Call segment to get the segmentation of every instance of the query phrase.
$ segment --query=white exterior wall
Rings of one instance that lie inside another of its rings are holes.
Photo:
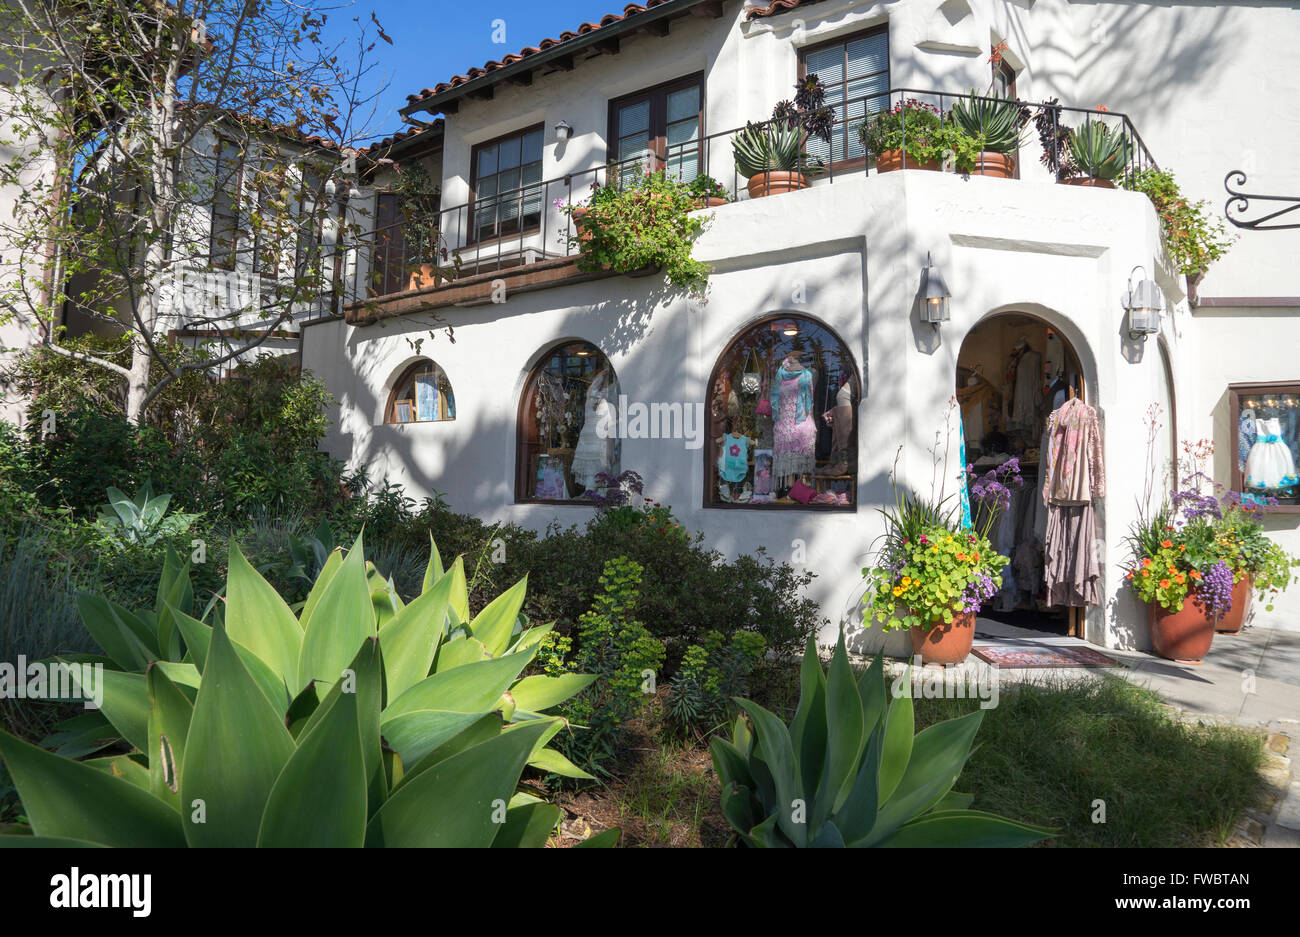
[[[341,401],[330,451],[406,485],[415,496],[444,491],[453,508],[542,530],[552,521],[583,523],[593,509],[514,503],[516,413],[523,382],[541,352],[564,340],[585,339],[607,353],[630,400],[703,402],[709,372],[731,338],[754,319],[781,310],[806,313],[830,325],[853,351],[866,386],[859,412],[858,509],[850,514],[703,509],[703,456],[664,441],[624,440],[622,467],[642,472],[650,492],[717,548],[734,555],[764,545],[777,560],[790,558],[795,539],[807,543],[807,566],[820,574],[811,589],[833,624],[854,621],[867,547],[881,530],[875,508],[890,501],[888,476],[897,444],[903,442],[902,482],[926,491],[931,474],[930,447],[943,422],[962,338],[979,320],[999,311],[1033,312],[1059,329],[1082,359],[1090,398],[1104,416],[1108,487],[1102,515],[1104,601],[1087,613],[1087,637],[1105,646],[1149,647],[1145,611],[1123,584],[1124,536],[1142,491],[1147,407],[1170,397],[1158,342],[1169,351],[1181,440],[1213,435],[1220,448],[1215,472],[1227,481],[1227,382],[1300,379],[1293,352],[1300,333],[1296,309],[1191,311],[1159,242],[1157,218],[1142,195],[1055,185],[1037,161],[1036,140],[1023,152],[1020,182],[911,172],[817,183],[812,190],[718,208],[695,254],[715,264],[709,304],[701,308],[681,297],[651,302],[648,281],[615,278],[514,296],[506,304],[435,311],[456,330],[456,345],[430,340],[433,314],[409,316],[360,330],[333,321],[306,330],[303,365],[324,377]],[[735,3],[720,20],[674,20],[670,37],[627,39],[620,54],[580,61],[573,72],[537,76],[531,88],[498,85],[493,102],[467,101],[445,122],[443,206],[466,202],[472,145],[539,122],[546,125],[543,180],[602,165],[609,100],[699,70],[706,74],[706,135],[767,117],[774,101],[791,95],[799,48],[889,20],[892,86],[981,92],[989,85],[988,49],[1005,38],[1022,101],[1059,97],[1062,104],[1128,113],[1159,164],[1175,170],[1186,193],[1222,211],[1224,173],[1244,166],[1256,191],[1300,194],[1300,176],[1283,163],[1300,140],[1300,114],[1278,106],[1298,89],[1288,66],[1300,41],[1299,5],[1016,2],[907,0],[870,4],[826,1],[748,23]],[[1201,295],[1300,295],[1293,269],[1300,233],[1247,234],[1201,284]],[[382,407],[418,336],[453,384],[459,417],[452,423],[382,425]],[[1161,284],[1168,308],[1162,335],[1145,343],[1129,340],[1119,298],[1137,264]],[[926,251],[931,251],[955,296],[938,344],[909,311]],[[1289,595],[1255,623],[1300,631],[1300,595]],[[1300,553],[1297,515],[1275,515],[1267,524],[1282,543]],[[713,155],[707,171],[731,185],[730,147]],[[563,118],[575,129],[567,145],[555,144],[552,127]],[[795,279],[807,283],[807,305],[790,304]],[[1244,48],[1264,72],[1236,65]]]

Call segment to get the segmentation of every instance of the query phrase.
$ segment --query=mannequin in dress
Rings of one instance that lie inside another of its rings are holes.
[[[587,391],[584,412],[584,420],[573,458],[571,469],[574,480],[583,490],[578,497],[597,486],[596,476],[601,473],[616,475],[615,459],[616,431],[610,431],[617,426],[617,411],[610,399],[617,400],[618,391],[606,369],[596,375]]]
[[[835,396],[835,406],[822,414],[823,420],[832,427],[832,437],[830,463],[816,473],[820,475],[835,476],[848,473],[850,441],[853,419],[853,388],[851,378],[846,376]]]
[[[779,487],[789,487],[797,476],[813,472],[815,465],[814,453],[817,429],[812,412],[812,392],[816,376],[798,354],[791,352],[780,364],[771,387],[771,401],[774,419],[773,473]]]

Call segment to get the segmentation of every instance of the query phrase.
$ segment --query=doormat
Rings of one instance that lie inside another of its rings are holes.
[[[1053,668],[1092,668],[1121,666],[1119,662],[1089,647],[1076,646],[1028,645],[975,646],[972,651],[975,656],[996,667],[1010,669]]]

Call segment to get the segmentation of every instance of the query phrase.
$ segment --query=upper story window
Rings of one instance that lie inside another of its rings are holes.
[[[639,169],[664,170],[671,177],[689,182],[703,171],[701,144],[703,132],[703,75],[696,74],[610,101],[609,131],[611,162],[638,161],[620,168],[620,176],[625,177]]]
[[[240,247],[241,234],[239,209],[243,174],[243,152],[234,142],[220,138],[218,142],[214,170],[214,196],[211,219],[210,262],[213,267],[230,270],[234,270]]]
[[[518,234],[539,228],[544,197],[542,186],[542,161],[543,125],[538,125],[476,146],[472,152],[472,187],[473,199],[471,228],[474,240],[478,241]]]
[[[867,113],[888,109],[889,68],[888,26],[884,25],[851,36],[807,47],[800,52],[799,78],[815,73],[826,90],[826,103],[834,108],[836,123],[830,144],[818,138],[809,139],[805,147],[810,155],[838,165],[864,159],[864,149],[855,129]]]
[[[421,359],[406,369],[395,384],[387,408],[385,421],[389,423],[401,423],[447,421],[455,419],[455,401],[450,382],[440,367],[430,359]]]

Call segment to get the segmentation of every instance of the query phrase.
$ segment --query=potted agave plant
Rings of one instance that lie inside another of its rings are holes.
[[[1029,112],[1013,101],[1001,98],[977,97],[972,89],[969,97],[955,101],[950,112],[953,122],[969,137],[977,142],[979,149],[971,173],[999,178],[1011,178],[1015,175],[1018,150],[1023,144],[1023,129],[1029,118]]]
[[[804,149],[809,137],[815,136],[829,142],[834,122],[834,111],[824,104],[825,92],[816,74],[809,74],[797,84],[794,101],[781,101],[774,107],[771,120],[763,124],[748,123],[733,139],[733,155],[738,173],[748,179],[747,189],[752,199],[808,187],[808,176],[821,168],[821,161],[808,156]]]
[[[926,664],[953,665],[966,660],[973,643],[976,612],[1002,587],[1001,571],[1010,560],[997,552],[987,536],[1000,513],[1010,504],[1010,487],[1022,483],[1017,460],[1013,459],[977,478],[969,489],[977,512],[969,526],[951,510],[912,494],[897,496],[894,508],[882,511],[886,519],[886,529],[875,567],[863,571],[868,583],[863,602],[870,606],[870,615],[887,631],[908,628],[913,651]]]
[[[1115,188],[1114,180],[1123,175],[1134,149],[1120,130],[1113,129],[1100,121],[1089,118],[1082,125],[1071,130],[1067,141],[1071,163],[1082,175],[1060,180],[1066,184],[1107,188]]]

